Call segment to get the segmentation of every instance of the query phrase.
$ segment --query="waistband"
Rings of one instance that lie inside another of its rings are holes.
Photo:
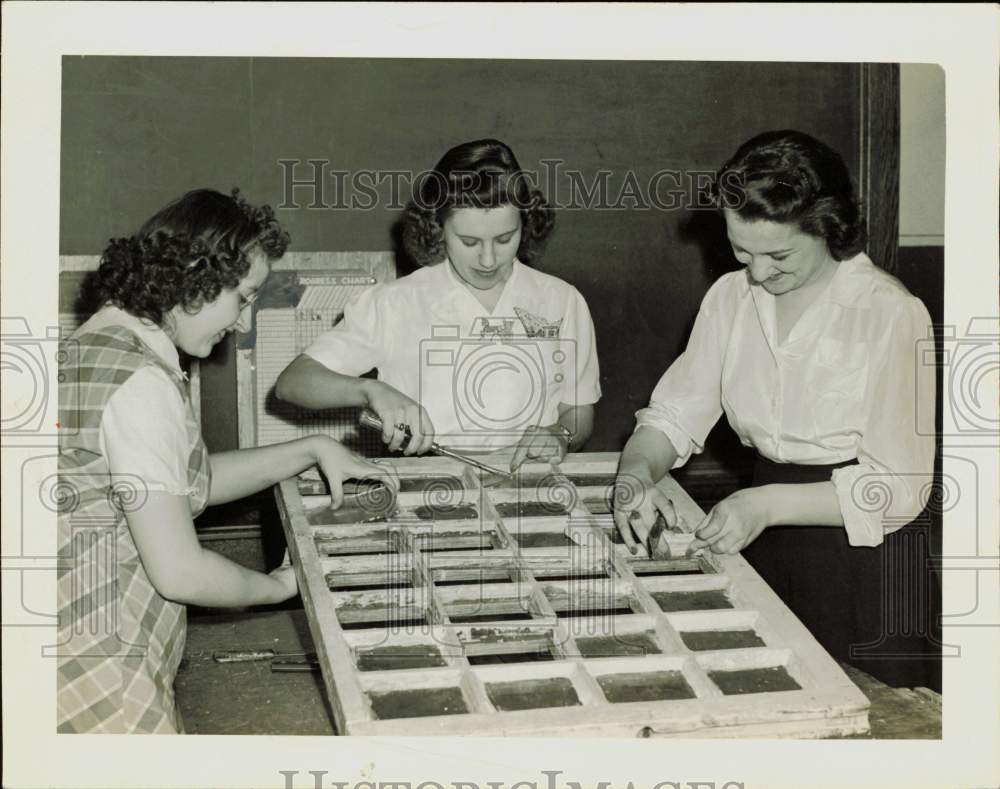
[[[753,479],[753,485],[780,483],[804,483],[829,481],[834,470],[859,463],[856,458],[833,464],[826,464],[812,465],[775,462],[758,454],[755,461]]]

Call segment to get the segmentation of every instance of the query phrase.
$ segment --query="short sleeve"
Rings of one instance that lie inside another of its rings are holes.
[[[305,354],[329,369],[347,376],[359,376],[382,364],[386,356],[385,334],[386,328],[385,323],[392,317],[383,306],[384,285],[377,285],[363,291],[351,299],[345,307],[343,318],[336,326],[321,335],[305,350]]]
[[[933,341],[930,318],[924,304],[910,296],[906,303],[882,312],[894,316],[884,342],[878,345],[878,355],[870,360],[873,379],[867,391],[868,422],[858,449],[858,464],[835,470],[832,477],[843,517],[849,543],[855,546],[878,546],[886,536],[917,517],[926,504],[932,486],[935,445],[933,426],[918,422],[918,413],[935,413],[935,371],[932,363],[924,363],[919,352],[923,344]]]
[[[571,406],[595,404],[601,396],[599,363],[597,353],[595,332],[589,309],[583,296],[574,288],[568,306],[565,318],[565,324],[569,330],[566,339],[571,340],[574,346],[573,350],[576,360],[576,381],[566,381],[560,393],[560,402]]]
[[[189,485],[188,464],[191,450],[186,427],[187,407],[176,386],[162,370],[148,365],[135,372],[111,397],[105,409],[101,424],[101,440],[111,473],[138,477],[150,491],[187,496],[197,492]]]
[[[708,434],[722,414],[722,373],[726,342],[735,307],[723,303],[729,280],[722,277],[707,293],[701,305],[686,348],[669,367],[658,382],[651,396],[649,406],[636,413],[637,427],[650,427],[664,433],[679,455],[674,468],[684,465],[692,455],[701,452]]]

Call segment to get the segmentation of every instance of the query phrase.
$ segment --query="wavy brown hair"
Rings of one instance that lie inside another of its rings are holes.
[[[449,150],[431,172],[426,173],[405,211],[402,222],[402,240],[406,252],[415,263],[426,266],[441,262],[445,256],[443,224],[451,212],[459,208],[493,208],[511,204],[520,210],[522,224],[521,238],[517,254],[518,259],[528,265],[537,260],[555,223],[555,212],[521,168],[511,149],[504,143],[491,138],[463,143]]]
[[[863,251],[866,239],[865,224],[847,167],[840,155],[824,143],[804,133],[792,130],[764,132],[744,143],[719,171],[712,191],[717,207],[733,209],[742,220],[763,220],[796,225],[802,232],[825,240],[832,256],[837,260],[844,260]]]
[[[194,314],[206,303],[214,301],[224,289],[235,288],[248,273],[250,266],[249,252],[258,246],[269,259],[281,258],[291,239],[281,227],[269,206],[253,206],[242,198],[236,188],[229,196],[207,188],[189,192],[157,212],[131,238],[111,238],[90,286],[90,301],[96,307],[109,302],[134,315],[162,325],[165,314],[177,305]]]

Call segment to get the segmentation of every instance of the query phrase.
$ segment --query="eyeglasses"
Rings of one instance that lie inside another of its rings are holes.
[[[259,295],[259,292],[255,292],[248,296],[239,295],[240,302],[240,312],[242,312],[253,304],[257,299]]]

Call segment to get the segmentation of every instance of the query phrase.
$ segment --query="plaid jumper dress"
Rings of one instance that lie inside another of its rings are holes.
[[[59,505],[58,638],[57,732],[64,733],[180,733],[181,723],[175,707],[173,683],[182,656],[186,635],[186,611],[183,605],[166,600],[156,592],[143,567],[124,514],[143,505],[148,491],[140,477],[122,472],[112,475],[100,447],[101,422],[110,397],[136,372],[149,364],[164,370],[177,387],[187,407],[186,423],[175,428],[186,433],[190,450],[187,465],[192,517],[202,512],[207,501],[210,481],[208,454],[192,412],[184,376],[167,364],[131,331],[121,326],[110,326],[75,337],[62,346],[62,369],[69,373],[60,377]],[[149,413],[149,419],[163,418],[156,413]]]

